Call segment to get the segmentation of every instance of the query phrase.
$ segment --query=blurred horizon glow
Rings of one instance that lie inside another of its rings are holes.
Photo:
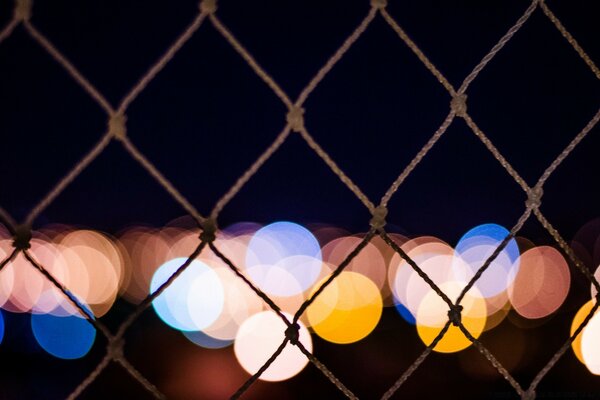
[[[362,241],[364,234],[352,234],[334,226],[314,224],[312,231],[296,223],[279,221],[263,226],[256,223],[238,223],[218,232],[214,245],[233,263],[235,271],[210,249],[201,252],[173,282],[151,303],[159,319],[195,345],[208,349],[220,349],[231,346],[240,365],[249,373],[254,373],[283,341],[286,325],[239,275],[243,276],[271,299],[286,316],[294,315],[304,302],[327,280]],[[55,225],[32,234],[30,254],[92,315],[99,318],[109,313],[118,297],[137,305],[155,291],[184,264],[199,244],[198,232],[175,223],[163,228],[132,227],[114,237],[94,231]],[[394,307],[397,313],[411,325],[422,342],[429,346],[448,321],[448,306],[407,260],[376,235],[311,304],[299,318],[301,341],[312,352],[312,334],[334,344],[351,344],[365,339],[377,328],[385,307]],[[563,304],[570,289],[571,275],[565,257],[554,247],[537,245],[520,237],[509,242],[462,300],[462,322],[475,338],[507,321],[515,323],[508,315],[511,309],[528,320],[538,320],[553,313]],[[85,356],[95,342],[95,330],[71,301],[23,257],[19,255],[0,272],[0,306],[6,311],[29,315],[34,337],[45,351],[58,358],[73,359]],[[498,224],[486,223],[468,230],[454,247],[434,236],[407,237],[393,232],[388,235],[444,293],[454,300],[509,232]],[[593,373],[600,374],[600,346],[595,338],[599,331],[598,313],[571,345],[575,356]],[[280,364],[267,370],[260,378],[270,382],[288,379],[301,372],[309,360],[289,343]],[[439,353],[454,353],[470,347],[471,343],[459,328],[452,325],[433,350]],[[579,309],[572,321],[571,335],[593,306],[591,299]],[[6,257],[11,245],[10,238],[0,239],[0,256]],[[0,315],[0,343],[5,321]],[[65,339],[74,333],[80,339],[70,342]]]

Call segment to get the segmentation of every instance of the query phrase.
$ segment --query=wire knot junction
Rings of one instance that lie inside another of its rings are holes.
[[[15,5],[14,14],[14,18],[18,21],[27,21],[31,18],[32,2],[31,0],[17,0]]]
[[[461,323],[461,314],[463,309],[463,305],[453,305],[455,306],[451,306],[449,311],[448,312],[448,316],[450,321],[453,325],[458,327]]]
[[[31,230],[29,225],[20,225],[15,228],[15,232],[13,238],[13,247],[19,250],[26,250],[30,248],[30,241],[32,237]]]
[[[115,360],[124,359],[124,345],[125,341],[121,338],[117,339],[113,338],[109,340],[107,347],[107,353],[111,359]]]
[[[216,12],[217,8],[217,1],[215,0],[202,0],[199,5],[200,11],[205,14],[212,14]]]
[[[373,228],[378,230],[382,228],[386,225],[386,219],[388,211],[386,207],[382,205],[380,205],[374,209],[372,213],[372,217],[370,221],[370,226]]]
[[[201,224],[203,231],[200,235],[200,238],[203,242],[210,243],[214,241],[216,237],[217,226],[215,220],[212,218],[208,218]]]
[[[454,95],[451,101],[451,109],[456,115],[460,117],[465,118],[467,114],[467,95],[463,93],[458,93]]]
[[[382,9],[386,7],[387,5],[387,0],[371,0],[371,5],[373,8]]]
[[[522,393],[521,398],[523,400],[533,400],[536,398],[536,394],[535,390],[531,389],[528,389],[528,390]]]
[[[297,345],[299,340],[299,329],[300,327],[298,323],[293,323],[288,326],[288,327],[285,332],[285,337],[289,340],[292,345]]]
[[[526,200],[526,204],[527,208],[533,209],[537,209],[541,204],[541,198],[543,195],[543,189],[540,187],[535,187],[528,191],[528,199]]]
[[[118,140],[125,140],[127,132],[126,129],[126,123],[127,117],[121,114],[115,114],[110,117],[108,123],[108,127],[110,134]]]
[[[295,132],[300,132],[304,127],[304,109],[300,107],[294,106],[288,111],[286,118],[287,122],[290,126],[291,130]]]

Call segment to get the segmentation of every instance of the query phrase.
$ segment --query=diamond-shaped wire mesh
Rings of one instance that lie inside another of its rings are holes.
[[[457,326],[512,387],[517,395],[524,399],[533,399],[539,384],[558,361],[587,324],[600,305],[596,303],[574,334],[561,346],[527,386],[523,387],[482,343],[472,335],[461,321],[461,301],[494,260],[532,216],[538,220],[581,273],[600,291],[599,283],[541,211],[544,183],[595,126],[600,118],[600,109],[546,169],[534,185],[529,185],[503,155],[468,113],[468,88],[489,63],[527,22],[533,13],[542,13],[562,35],[596,78],[600,79],[599,69],[543,0],[533,0],[518,19],[456,88],[427,57],[387,10],[387,0],[371,0],[370,7],[360,23],[303,89],[295,100],[290,97],[231,32],[219,18],[216,0],[204,0],[200,2],[197,15],[182,33],[117,105],[113,106],[31,21],[33,6],[31,0],[16,0],[13,19],[0,31],[0,42],[8,41],[16,27],[22,26],[29,36],[43,48],[106,114],[106,130],[100,139],[28,214],[21,224],[0,207],[0,218],[14,237],[14,250],[0,265],[4,267],[20,253],[67,297],[81,313],[108,341],[106,353],[95,369],[70,394],[69,399],[77,398],[113,362],[120,365],[151,394],[158,398],[165,397],[154,384],[144,377],[124,356],[125,334],[158,296],[203,252],[213,252],[281,318],[287,327],[284,340],[259,371],[247,380],[232,397],[241,397],[287,346],[296,346],[347,398],[356,398],[352,391],[322,362],[297,341],[299,319],[307,309],[374,237],[379,236],[423,278],[448,306],[448,320],[437,337],[382,396],[384,400],[394,395],[419,367],[452,325]],[[202,229],[196,248],[187,259],[167,281],[138,305],[114,333],[100,321],[32,255],[29,249],[32,225],[44,211],[106,148],[113,141],[119,142],[131,157],[145,169],[167,193],[189,213]],[[209,215],[203,216],[136,146],[127,135],[127,113],[129,108],[144,91],[147,86],[177,54],[203,24],[210,24],[275,95],[287,109],[286,123],[274,140],[216,203]],[[265,163],[291,135],[299,135],[371,214],[370,229],[357,246],[323,283],[300,307],[290,321],[271,298],[252,283],[215,243],[218,219],[224,209]],[[367,29],[376,18],[381,18],[447,92],[450,100],[447,115],[439,127],[390,186],[379,202],[373,202],[353,181],[315,140],[304,124],[305,105],[311,94]],[[479,269],[454,302],[426,274],[394,241],[385,230],[388,204],[399,188],[455,121],[461,118],[526,195],[523,212],[495,251]]]

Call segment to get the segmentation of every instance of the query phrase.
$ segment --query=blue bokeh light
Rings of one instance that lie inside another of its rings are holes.
[[[196,331],[210,326],[222,313],[224,305],[224,290],[221,280],[211,267],[198,260],[192,260],[184,271],[160,294],[152,302],[155,312],[164,322],[173,328],[182,331]],[[155,271],[151,283],[151,293],[156,291],[189,260],[185,258],[175,258],[163,264]]]
[[[456,274],[466,281],[470,280],[495,252],[500,245],[510,233],[506,228],[496,224],[490,223],[480,225],[470,230],[462,236],[455,248],[456,254],[470,267],[470,272],[457,270]],[[475,285],[484,297],[489,298],[500,294],[508,288],[514,279],[519,268],[520,253],[516,240],[512,237],[504,247],[491,262]]]
[[[500,225],[492,223],[487,223],[474,227],[463,235],[460,239],[455,248],[458,253],[463,253],[465,250],[473,245],[473,241],[488,243],[494,243],[498,245],[509,235],[510,231]],[[515,239],[513,237],[502,251],[505,252],[513,263],[519,258],[520,254],[518,246]]]
[[[403,304],[398,301],[394,301],[396,310],[405,321],[412,325],[416,325],[416,319],[412,314]]]
[[[247,272],[250,277],[264,292],[279,296],[292,296],[306,290],[314,284],[322,270],[322,255],[319,243],[313,234],[308,230],[300,225],[285,221],[279,221],[266,226],[257,231],[249,242],[246,257]]]
[[[217,349],[224,348],[232,344],[234,340],[221,340],[213,337],[201,331],[183,331],[184,336],[190,341],[198,346],[209,349]]]
[[[85,356],[91,348],[95,340],[96,334],[96,330],[85,318],[76,315],[64,316],[57,316],[49,314],[31,314],[31,325],[34,336],[41,347],[50,354],[58,358],[65,359],[76,359]]]
[[[4,315],[0,309],[0,343],[2,342],[4,337],[5,327]]]

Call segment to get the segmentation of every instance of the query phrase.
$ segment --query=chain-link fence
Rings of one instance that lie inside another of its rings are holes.
[[[219,258],[265,302],[286,323],[285,339],[263,366],[233,394],[233,398],[241,397],[281,353],[286,346],[296,346],[323,375],[348,398],[356,398],[348,382],[344,382],[298,340],[299,328],[298,322],[307,309],[340,274],[374,237],[378,236],[416,271],[448,306],[448,320],[435,339],[381,397],[387,399],[400,392],[403,385],[427,358],[451,326],[457,326],[522,399],[535,399],[538,386],[589,322],[600,305],[597,301],[583,322],[546,363],[531,382],[518,382],[496,357],[466,328],[461,319],[461,302],[490,265],[530,218],[535,218],[541,223],[570,261],[600,293],[600,284],[551,223],[541,211],[544,184],[561,164],[595,127],[600,117],[600,109],[579,132],[573,132],[573,139],[544,171],[535,184],[530,185],[503,155],[470,115],[468,109],[468,91],[471,85],[494,58],[535,13],[543,14],[560,33],[595,77],[600,79],[600,70],[544,1],[537,0],[530,2],[522,14],[456,88],[439,70],[397,22],[395,17],[387,11],[387,0],[372,0],[368,11],[360,23],[303,89],[297,98],[290,97],[252,54],[221,20],[215,0],[204,0],[200,2],[197,14],[183,32],[115,107],[75,66],[32,21],[35,8],[30,0],[16,0],[13,19],[0,31],[0,42],[8,42],[16,29],[21,28],[50,55],[105,113],[107,127],[100,139],[27,215],[22,222],[15,221],[9,213],[0,208],[0,217],[14,238],[12,253],[0,264],[1,269],[21,254],[66,296],[80,312],[108,342],[105,355],[95,368],[70,394],[70,400],[79,397],[111,363],[118,363],[149,392],[158,399],[166,396],[124,356],[125,337],[128,331],[158,296],[181,275],[196,257],[205,252],[211,252]],[[60,195],[113,141],[120,143],[130,156],[146,170],[164,190],[191,215],[201,229],[196,248],[168,280],[139,304],[114,332],[106,326],[30,253],[31,227],[41,215]],[[127,134],[127,115],[129,107],[141,96],[148,85],[177,54],[203,24],[210,24],[283,104],[287,110],[285,125],[273,141],[216,203],[208,215],[203,215],[138,148]],[[300,136],[371,214],[370,229],[351,253],[289,319],[269,296],[252,283],[215,243],[219,217],[228,204],[292,135]],[[440,126],[406,166],[379,201],[372,201],[316,140],[304,124],[305,104],[314,91],[376,19],[382,19],[438,82],[449,95],[448,112]],[[493,254],[483,263],[454,302],[386,232],[387,206],[394,195],[457,118],[462,119],[523,192],[524,206],[521,214]]]

